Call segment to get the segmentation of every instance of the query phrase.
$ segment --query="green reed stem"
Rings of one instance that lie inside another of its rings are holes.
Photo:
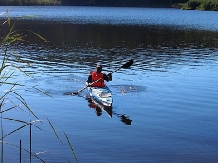
[[[3,124],[2,113],[0,113],[1,115],[1,140],[2,138],[1,143],[1,163],[3,163],[3,150],[4,146],[3,141]],[[2,105],[1,103],[0,110],[3,108],[1,107]]]
[[[20,139],[20,163],[22,162],[22,141]]]
[[[31,121],[29,125],[30,127],[30,163],[32,162],[32,128],[31,125],[32,127],[31,123]]]

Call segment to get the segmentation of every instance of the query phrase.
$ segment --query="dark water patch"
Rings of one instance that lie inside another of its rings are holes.
[[[198,48],[213,48],[218,42],[217,40],[218,36],[217,32],[207,31],[185,30],[179,30],[175,28],[162,26],[158,26],[154,25],[141,27],[139,26],[122,26],[100,25],[94,25],[86,24],[82,25],[76,24],[51,24],[53,23],[42,24],[38,22],[27,21],[26,23],[18,22],[16,24],[16,29],[26,29],[31,30],[43,36],[46,40],[50,41],[48,43],[44,43],[37,38],[36,36],[32,35],[28,35],[27,41],[35,42],[38,44],[42,43],[44,47],[55,49],[57,48],[61,51],[69,51],[74,50],[71,48],[77,48],[82,47],[86,49],[95,49],[99,48],[110,49],[116,48],[117,49],[111,52],[115,53],[124,48],[136,49],[134,48],[159,48],[160,52],[164,47],[183,48],[188,46]]]
[[[206,62],[212,62],[217,60],[217,52],[218,36],[216,32],[208,31],[204,31],[186,30],[184,31],[161,27],[154,26],[146,27],[94,25],[56,24],[18,24],[18,29],[21,28],[32,29],[43,36],[51,42],[41,42],[36,36],[30,35],[26,42],[15,44],[10,47],[13,51],[16,51],[17,55],[21,62],[27,63],[33,67],[38,65],[42,68],[35,67],[35,70],[42,70],[47,73],[53,73],[58,72],[62,73],[66,72],[83,73],[91,70],[96,62],[102,62],[106,71],[110,71],[118,67],[126,60],[131,58],[135,60],[133,69],[137,69],[145,71],[165,71],[169,68],[173,68],[185,65],[190,65],[195,66],[204,64]]]

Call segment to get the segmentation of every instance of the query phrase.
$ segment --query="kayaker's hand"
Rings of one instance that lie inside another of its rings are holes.
[[[112,72],[108,73],[107,78],[108,76],[108,81],[112,81],[112,73],[110,73]]]
[[[90,83],[86,82],[86,86],[89,87],[91,86]]]

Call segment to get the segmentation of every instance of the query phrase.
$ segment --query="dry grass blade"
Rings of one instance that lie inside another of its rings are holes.
[[[13,109],[17,107],[18,106],[15,106],[11,107],[7,109],[2,111],[1,109],[0,113],[1,114],[8,111]],[[1,105],[2,107],[2,104]]]
[[[72,145],[67,135],[64,131],[61,132],[63,132],[65,136],[69,146],[72,152],[72,155],[73,153],[75,160],[76,158],[77,163],[78,163],[78,160],[75,153]],[[49,119],[45,116],[52,128],[54,133],[55,133],[56,136],[59,141],[63,144],[58,135],[54,128],[54,127]]]
[[[3,100],[3,102],[5,97],[6,99],[6,96],[10,93],[11,93],[15,86],[16,85],[12,85],[12,86],[9,91],[7,91],[4,95],[0,97],[0,100]]]
[[[0,71],[0,75],[3,71],[8,65],[6,65],[7,62],[9,57],[6,55],[6,51],[4,51],[5,54],[4,55],[1,66]]]
[[[52,96],[45,92],[35,87],[33,87],[33,88],[42,93],[50,97],[52,97]]]
[[[19,86],[24,86],[26,85],[16,83],[8,82],[0,82],[0,84],[12,85]]]
[[[2,140],[6,137],[17,131],[18,131],[28,125],[28,124],[24,125],[23,125],[16,129],[7,134],[3,136],[2,137],[0,140]]]
[[[11,118],[6,118],[2,117],[2,119],[13,121],[22,123],[27,124],[29,124],[29,122],[24,121]]]
[[[39,119],[35,114],[30,108],[27,104],[25,100],[24,100],[22,96],[15,92],[12,92],[17,95],[16,97],[25,107],[26,108],[27,108],[30,113],[37,119]]]
[[[12,40],[11,35],[14,28],[14,24],[11,28],[10,26],[10,29],[8,33],[4,39],[3,39],[2,43],[7,43],[8,44],[12,43],[11,40]],[[7,21],[9,22],[11,21]],[[9,24],[10,24],[11,23],[9,23]]]
[[[34,126],[34,123],[39,122],[41,122],[41,120],[37,120],[29,122],[24,121],[16,119],[10,118],[8,118],[2,117],[2,119],[13,121],[23,123],[29,125],[30,125],[30,124]],[[43,130],[41,128],[38,129]]]
[[[54,127],[51,122],[48,118],[48,117],[45,116],[49,123],[55,135],[59,141],[63,144],[63,143],[60,139]]]
[[[24,30],[34,34],[35,35],[44,41],[47,42],[47,40],[43,37],[37,33],[34,32],[30,30]]]
[[[9,74],[9,76],[3,76],[2,79],[5,78],[3,79],[5,80],[0,83],[6,84],[6,81],[12,77],[12,76],[15,72],[16,71],[12,72],[13,73]],[[13,85],[17,83],[15,83],[10,84]],[[8,74],[3,74],[6,75]]]
[[[10,19],[11,21],[10,16],[8,10],[6,11],[7,15],[8,25],[10,29]]]
[[[0,140],[2,140],[6,137],[17,131],[18,131],[27,126],[30,125],[30,124],[39,129],[42,130],[41,128],[35,125],[32,125],[37,122],[42,122],[39,120],[28,122],[24,121],[11,118],[6,118],[2,117],[2,119],[3,119],[16,122],[23,123],[25,124],[16,129],[12,131],[4,136],[2,136],[2,138]]]
[[[35,154],[30,152],[26,149],[25,148],[21,148],[20,146],[7,142],[3,141],[0,140],[0,144],[1,143],[13,146],[20,149],[20,148],[30,154],[35,157],[42,162],[46,163],[46,162]]]
[[[68,137],[64,131],[64,134],[68,142],[68,146],[69,145],[71,150],[73,154],[75,159],[76,159],[77,163],[78,163],[78,160],[75,153],[71,143],[70,142]]]

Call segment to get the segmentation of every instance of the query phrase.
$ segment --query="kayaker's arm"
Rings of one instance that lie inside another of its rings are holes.
[[[86,82],[86,86],[89,86],[90,83],[92,83],[92,77],[93,76],[89,75],[87,81]]]
[[[108,81],[112,81],[112,73],[108,73],[108,75],[104,74],[104,81],[105,79],[108,83]]]

